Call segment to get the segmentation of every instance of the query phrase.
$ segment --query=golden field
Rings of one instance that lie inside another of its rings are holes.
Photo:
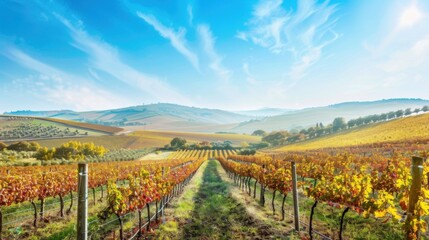
[[[354,146],[382,142],[391,142],[405,140],[424,139],[429,137],[429,114],[421,114],[421,115],[406,117],[382,123],[379,123],[368,126],[347,130],[339,133],[285,146],[274,149],[276,151],[296,151],[334,147]]]
[[[137,131],[125,135],[105,136],[72,138],[41,140],[37,141],[43,146],[52,147],[58,146],[66,142],[74,140],[82,142],[92,142],[97,145],[102,145],[109,149],[129,148],[133,149],[151,147],[162,147],[170,142],[175,137],[185,138],[190,143],[195,143],[204,141],[213,142],[230,140],[234,145],[238,145],[242,142],[246,142],[251,143],[260,141],[260,137],[240,134],[224,134],[202,133],[175,132],[161,131]]]

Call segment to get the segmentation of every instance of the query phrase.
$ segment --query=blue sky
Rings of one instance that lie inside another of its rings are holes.
[[[252,1],[246,0],[222,1],[207,1],[188,0],[166,1],[149,0],[141,1],[122,0],[102,1],[55,1],[1,0],[0,8],[0,112],[25,109],[38,110],[60,109],[85,110],[104,109],[161,102],[168,102],[192,106],[235,110],[268,107],[299,108],[325,105],[346,101],[363,101],[401,97],[429,99],[429,0],[361,0],[357,1],[275,0]]]

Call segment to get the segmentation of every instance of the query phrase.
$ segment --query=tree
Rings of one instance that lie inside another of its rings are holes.
[[[406,117],[407,116],[412,114],[411,108],[407,108],[404,113]]]
[[[317,129],[316,132],[317,136],[321,136],[325,133],[325,129],[323,128],[319,128],[321,129]]]
[[[338,118],[335,118],[332,124],[333,131],[335,132],[342,129],[346,128],[347,125],[345,119],[341,117],[336,117]]]
[[[49,160],[54,158],[58,159],[77,160],[83,160],[86,156],[97,157],[101,157],[105,154],[107,150],[102,146],[97,146],[92,143],[84,143],[73,141],[68,142],[64,144],[57,148],[47,149],[49,148],[43,147],[39,148],[35,156],[38,160]]]
[[[356,124],[356,120],[354,119],[352,119],[348,121],[347,124],[348,128],[351,128],[355,126]]]
[[[279,131],[277,132],[272,132],[266,136],[262,138],[262,140],[269,143],[274,146],[280,145],[286,141],[286,138],[290,136],[289,132],[285,131]]]
[[[305,129],[303,129],[299,131],[300,134],[304,134],[304,135],[308,134],[308,131]]]
[[[356,126],[360,126],[364,124],[364,118],[360,117],[356,119],[355,118],[355,122]]]
[[[251,134],[254,136],[266,136],[267,133],[263,130],[259,129],[260,130],[256,130]]]
[[[74,147],[71,145],[63,145],[56,149],[56,150],[54,154],[54,158],[59,159],[65,159],[69,160],[73,159],[76,160],[80,160],[84,158],[84,156],[79,153],[78,149]]]
[[[244,149],[243,151],[242,149],[239,153],[239,155],[252,155],[256,154],[256,150],[252,149]]]
[[[377,122],[381,120],[381,115],[376,114],[371,116],[373,122]]]
[[[287,138],[287,141],[291,143],[292,143],[303,140],[305,139],[305,135],[300,133],[301,134],[297,134]]]
[[[418,114],[421,110],[419,108],[415,108],[414,111],[414,113]]]
[[[186,139],[178,137],[176,137],[171,140],[170,144],[172,148],[177,148],[175,149],[182,148],[184,145],[185,147],[186,141],[187,143]]]
[[[249,146],[250,145],[246,142],[244,141],[240,143],[240,147],[244,148],[248,148]]]
[[[40,148],[41,147],[39,143],[35,142],[30,142],[30,146],[29,147],[30,151],[38,151]]]
[[[19,152],[22,151],[31,151],[31,145],[27,142],[17,142],[19,143],[15,143],[8,146],[7,149],[10,150]]]
[[[7,145],[2,142],[0,142],[0,151],[2,151],[2,150],[7,148]]]
[[[39,160],[52,160],[55,152],[56,151],[55,148],[51,149],[49,149],[46,147],[40,147],[36,153],[35,153],[34,157]]]
[[[395,112],[395,116],[398,118],[403,116],[404,115],[404,111],[403,110],[399,110]]]
[[[206,141],[203,141],[198,144],[202,147],[200,148],[207,149],[211,149],[212,146],[211,146],[210,142]]]
[[[425,106],[421,109],[424,113],[425,112],[429,111],[429,106],[425,105],[427,106]]]
[[[325,134],[329,134],[333,133],[333,126],[334,125],[330,124],[326,126],[324,130]]]
[[[228,140],[225,140],[223,143],[223,148],[226,149],[232,149],[232,142]]]
[[[257,143],[250,143],[250,148],[257,149],[259,149],[269,147],[270,144],[267,142],[261,142]]]
[[[310,138],[312,138],[316,136],[316,130],[317,126],[316,128],[314,127],[309,127],[307,130],[307,134],[308,134]]]
[[[368,124],[372,122],[373,120],[371,116],[367,116],[363,118],[364,124]]]
[[[392,111],[388,113],[388,118],[389,120],[392,119],[396,117],[396,115],[394,111]]]

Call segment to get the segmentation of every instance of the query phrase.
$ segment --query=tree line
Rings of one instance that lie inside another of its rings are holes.
[[[331,123],[326,126],[322,123],[316,123],[316,126],[312,126],[306,129],[303,129],[298,132],[290,132],[285,130],[279,131],[275,131],[268,133],[261,129],[253,131],[252,135],[257,136],[262,136],[262,142],[268,143],[272,146],[285,145],[285,144],[298,142],[306,139],[310,139],[334,133],[343,130],[358,127],[369,124],[374,123],[400,118],[404,116],[408,116],[414,113],[417,114],[421,112],[429,112],[429,106],[423,106],[425,107],[413,109],[409,108],[402,110],[392,111],[385,113],[379,114],[375,114],[348,120],[342,117],[338,117],[334,119],[332,123]]]
[[[228,140],[221,142],[213,142],[203,141],[199,143],[188,143],[186,139],[178,137],[174,137],[170,142],[170,143],[165,145],[161,150],[214,150],[225,150],[233,149],[235,148],[231,145],[234,144],[232,142]]]
[[[93,143],[83,143],[76,141],[71,141],[64,144],[57,148],[52,148],[42,147],[36,142],[30,142],[22,141],[8,145],[0,141],[0,151],[8,150],[18,152],[33,152],[33,157],[39,160],[51,160],[55,159],[78,160],[83,160],[87,157],[101,157],[108,151],[102,146],[98,146]]]

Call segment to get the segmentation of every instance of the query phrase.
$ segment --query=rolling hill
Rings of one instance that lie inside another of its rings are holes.
[[[129,107],[125,108],[98,111],[76,112],[68,110],[52,111],[19,111],[6,113],[11,115],[44,117],[86,122],[98,124],[119,126],[131,131],[144,130],[178,131],[185,132],[204,132],[209,133],[220,132],[251,133],[255,130],[260,129],[267,131],[280,130],[299,130],[320,123],[329,124],[337,117],[343,117],[349,119],[408,108],[419,108],[429,104],[429,100],[417,99],[389,99],[369,102],[349,102],[336,104],[328,106],[292,110],[276,108],[265,108],[257,110],[234,112],[215,109],[199,108],[166,103],[162,103]]]
[[[69,139],[62,139],[40,140],[37,141],[43,146],[52,147],[56,147],[68,141],[75,140],[82,142],[92,142],[98,145],[102,145],[109,149],[114,149],[127,148],[134,149],[150,147],[162,147],[170,142],[175,137],[185,138],[190,143],[196,143],[204,141],[213,142],[222,142],[228,140],[232,142],[234,146],[239,146],[241,142],[255,143],[260,141],[260,137],[238,134],[221,134],[199,133],[171,132],[169,131],[138,131],[127,134],[110,136],[92,136],[84,138]]]
[[[93,136],[110,135],[117,134],[124,130],[121,128],[79,122],[75,122],[67,120],[50,118],[14,116],[6,115],[0,115],[0,141],[10,142],[30,140],[51,139],[74,138],[81,138]]]
[[[290,109],[274,108],[262,108],[260,109],[252,110],[240,111],[236,111],[236,113],[245,115],[250,116],[267,117],[281,115],[294,110]]]
[[[150,129],[153,129],[152,124],[164,123],[161,125],[177,125],[180,129],[180,126],[207,125],[220,125],[237,123],[250,120],[254,117],[216,109],[198,108],[166,103],[155,104],[136,106],[124,108],[98,111],[76,112],[68,110],[58,111],[19,111],[6,113],[10,115],[29,116],[39,116],[77,121],[94,123],[108,125],[118,125],[122,126],[133,125],[143,125]]]
[[[386,122],[379,123],[354,129],[347,130],[339,133],[326,136],[311,140],[305,141],[276,148],[275,151],[296,151],[316,149],[325,148],[336,147],[355,146],[367,144],[387,142],[392,142],[410,140],[429,139],[429,113],[406,117]]]
[[[422,106],[429,105],[429,101],[420,99],[390,99],[368,102],[350,102],[337,104],[323,107],[309,108],[288,112],[282,115],[268,117],[258,120],[253,120],[239,124],[239,125],[231,129],[232,132],[247,133],[251,132],[257,129],[261,129],[266,131],[300,129],[315,125],[320,122],[326,125],[332,122],[335,117],[343,117],[347,119],[351,119],[374,114],[386,113],[386,112],[409,108],[421,108]]]

